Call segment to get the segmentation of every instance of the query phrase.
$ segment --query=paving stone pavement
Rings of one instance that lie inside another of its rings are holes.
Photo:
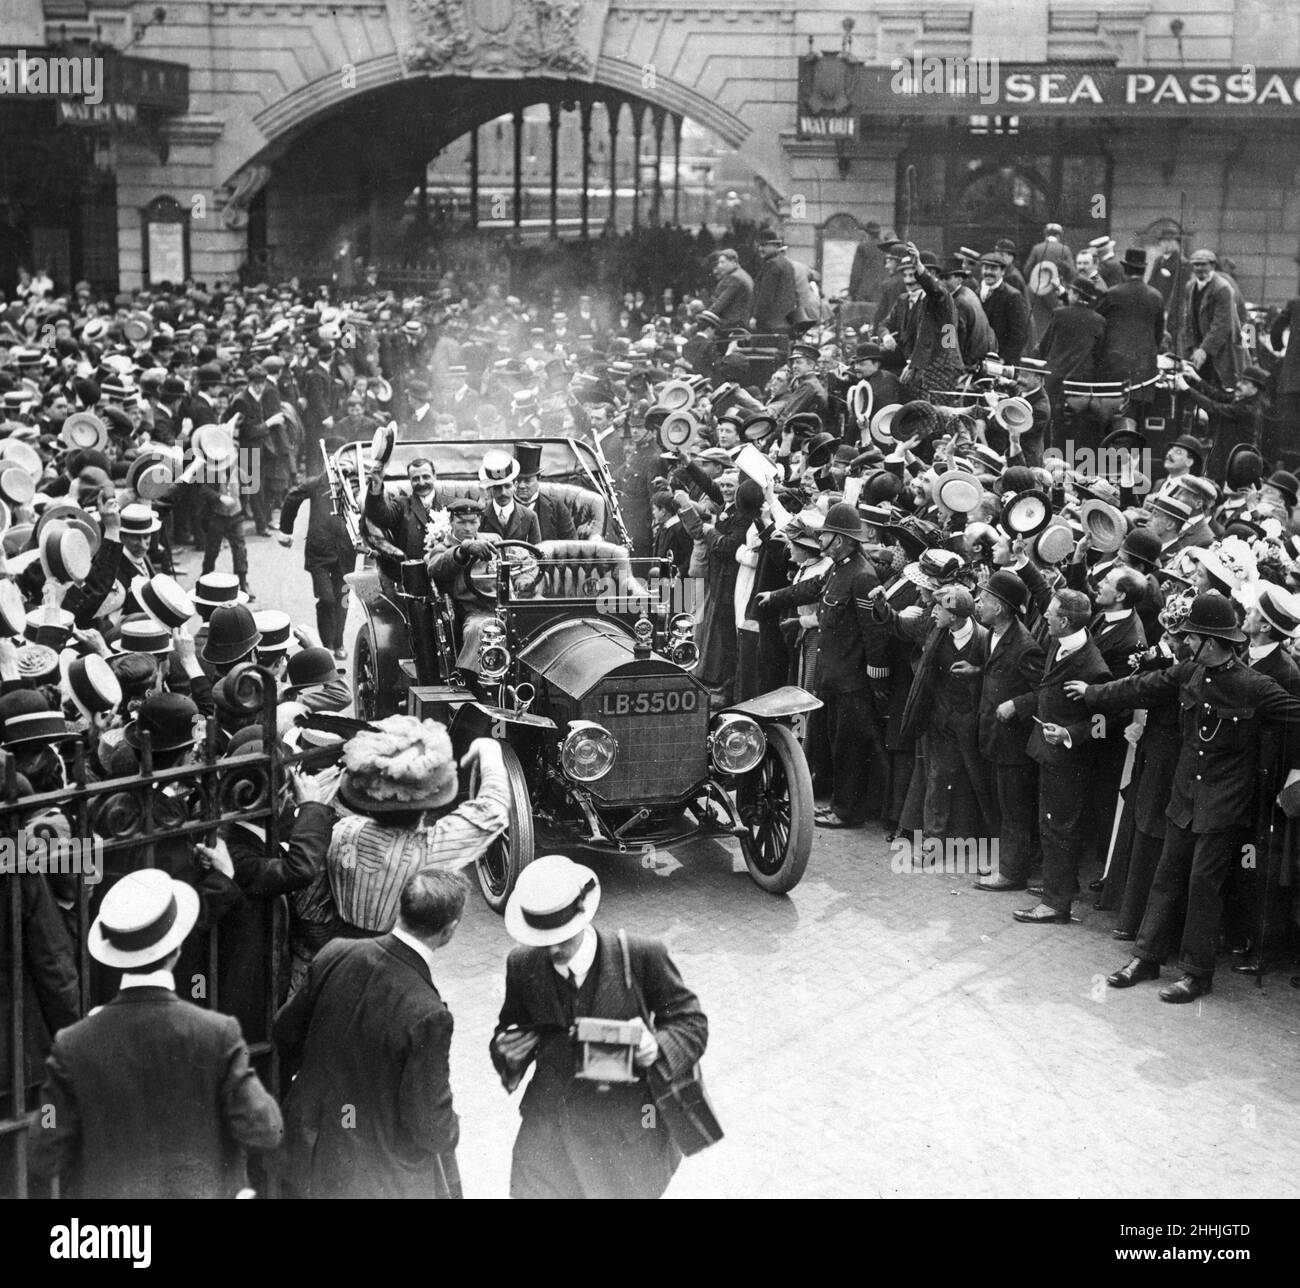
[[[599,925],[662,937],[710,1018],[710,1043],[702,1066],[727,1139],[681,1165],[669,1197],[1294,1197],[1300,1194],[1300,1087],[1295,1073],[1300,1001],[1284,970],[1267,977],[1262,989],[1221,967],[1213,995],[1187,1007],[1162,1004],[1152,983],[1121,992],[1105,988],[1103,977],[1126,961],[1125,945],[1111,941],[1112,915],[1095,912],[1088,895],[1075,906],[1079,925],[1031,927],[1014,924],[1009,913],[1032,898],[975,892],[968,877],[891,872],[889,847],[877,831],[818,833],[807,873],[790,897],[770,897],[750,882],[736,846],[707,841],[672,847],[677,866],[570,851],[598,871],[603,891]],[[460,1165],[468,1195],[506,1195],[518,1100],[501,1090],[486,1051],[502,996],[509,936],[475,892],[460,933],[438,959],[440,987],[455,1017],[451,1081],[461,1119]],[[250,537],[252,580],[262,606],[283,606],[298,621],[313,621],[299,535],[292,553]]]

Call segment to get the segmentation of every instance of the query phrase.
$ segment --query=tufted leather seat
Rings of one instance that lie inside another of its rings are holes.
[[[611,593],[628,584],[631,578],[631,567],[627,548],[613,543],[590,540],[543,541],[540,546],[548,562],[543,565],[543,578],[540,589],[543,596],[549,598],[579,598]],[[591,589],[590,582],[601,583],[599,591]]]

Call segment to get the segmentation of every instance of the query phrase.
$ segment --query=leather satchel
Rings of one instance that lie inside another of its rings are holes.
[[[668,1077],[656,1065],[643,1070],[657,1109],[662,1116],[674,1144],[686,1156],[694,1155],[720,1140],[724,1134],[704,1085],[699,1063],[697,1062],[675,1078]],[[623,964],[625,986],[635,997],[639,1011],[647,1027],[653,1028],[640,984],[633,975],[626,931],[620,928],[618,935]]]

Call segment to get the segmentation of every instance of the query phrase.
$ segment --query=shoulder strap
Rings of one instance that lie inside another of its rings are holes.
[[[639,1012],[646,1025],[650,1026],[649,1012],[641,988],[632,971],[630,951],[626,929],[620,928],[617,933],[623,967],[623,976],[626,989],[635,998]]]

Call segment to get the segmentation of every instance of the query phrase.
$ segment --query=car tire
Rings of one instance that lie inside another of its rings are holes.
[[[739,780],[736,792],[738,810],[744,830],[739,841],[751,879],[765,891],[783,895],[796,886],[804,873],[812,847],[814,823],[814,799],[811,779],[803,749],[789,728],[781,724],[766,725],[767,750],[761,763]]]
[[[535,858],[535,837],[531,798],[527,780],[518,756],[513,747],[503,741],[500,745],[509,788],[509,821],[506,830],[475,863],[475,870],[483,896],[489,907],[502,914],[521,872]],[[477,768],[471,778],[470,795],[476,795],[478,786]]]

